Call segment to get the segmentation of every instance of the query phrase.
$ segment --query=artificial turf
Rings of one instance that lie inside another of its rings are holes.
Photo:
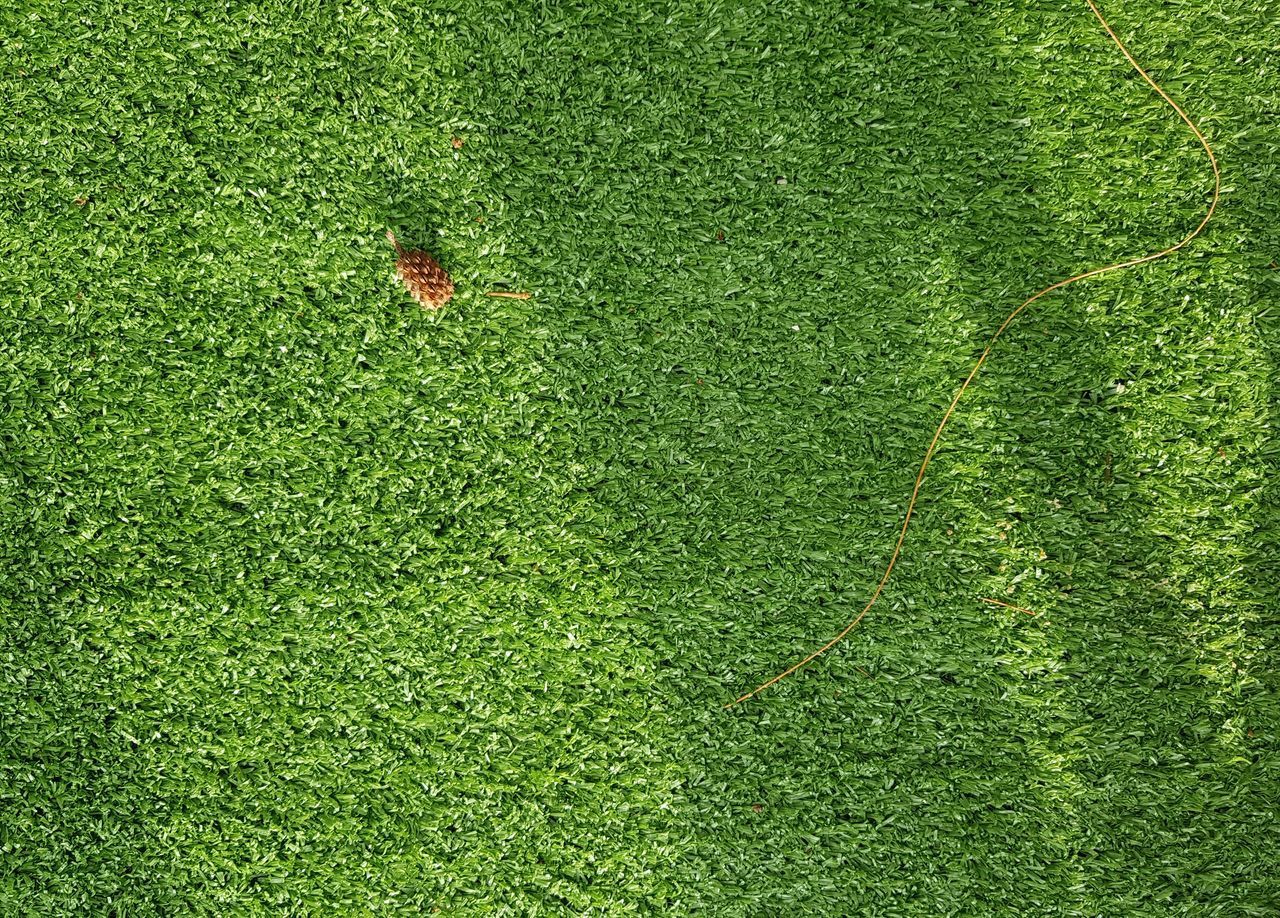
[[[1038,303],[1008,335],[959,411],[927,480],[916,527],[882,603],[839,649],[768,693],[728,712],[720,706],[835,634],[865,601],[886,560],[931,428],[991,330],[1017,301],[1055,278],[1176,242],[1205,211],[1211,180],[1196,141],[1119,57],[1082,0],[1046,4],[821,0],[190,4],[21,0],[0,10],[0,380],[0,914],[85,915],[1272,915],[1280,908],[1277,478],[1280,98],[1274,5],[1251,0],[1107,4],[1136,55],[1203,126],[1223,161],[1226,197],[1207,235],[1175,258],[1083,284]],[[457,280],[458,296],[440,313],[421,312],[395,284],[385,228],[436,254]],[[528,301],[486,298],[492,289],[531,291]]]

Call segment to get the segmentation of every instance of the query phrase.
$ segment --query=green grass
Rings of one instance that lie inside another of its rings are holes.
[[[916,527],[882,603],[842,647],[757,700],[727,712],[720,706],[832,636],[862,605],[884,565],[931,427],[988,335],[1016,302],[1053,279],[1170,244],[1193,226],[1208,202],[1207,167],[1193,137],[1130,71],[1082,2],[728,2],[189,4],[21,0],[0,10],[0,381],[0,913],[7,915],[942,915],[1273,915],[1280,906],[1280,659],[1280,476],[1279,60],[1269,5],[1252,0],[1107,4],[1134,52],[1202,124],[1222,156],[1227,194],[1208,235],[1176,258],[1083,284],[1038,303],[1009,334],[957,415],[928,478]],[[457,279],[457,298],[438,315],[420,312],[394,283],[386,227],[435,253]],[[980,603],[986,595],[1034,607],[1037,619]],[[485,298],[495,288],[533,291],[528,302]]]

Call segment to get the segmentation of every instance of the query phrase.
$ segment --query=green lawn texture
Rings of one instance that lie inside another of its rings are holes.
[[[1254,0],[1138,1],[1103,6],[1136,55],[1203,126],[1224,165],[1224,202],[1207,235],[1171,259],[1078,285],[1036,303],[1008,334],[958,411],[926,482],[915,528],[882,602],[840,648],[748,704],[721,706],[836,634],[866,600],[889,555],[920,456],[948,399],[1005,313],[1052,280],[1172,244],[1202,217],[1212,180],[1197,141],[1128,66],[1082,2],[823,0],[189,4],[19,0],[0,17],[0,915],[107,915],[1275,915],[1280,908],[1278,388],[1280,384],[1280,81],[1275,6]],[[394,281],[386,228],[441,259],[459,292],[441,313],[421,312]],[[1027,606],[1038,618],[980,602],[983,596]],[[527,301],[486,298],[494,289],[531,291]]]

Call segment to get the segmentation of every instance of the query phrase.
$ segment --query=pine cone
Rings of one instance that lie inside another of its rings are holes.
[[[432,256],[422,250],[407,250],[402,247],[392,232],[388,229],[387,236],[395,247],[398,255],[395,267],[397,276],[411,295],[425,309],[438,310],[453,296],[454,286],[450,276]]]

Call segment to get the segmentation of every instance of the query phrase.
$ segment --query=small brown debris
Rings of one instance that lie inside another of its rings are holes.
[[[462,148],[464,144],[463,138],[456,136],[454,136],[451,141],[452,149],[458,150]]]
[[[763,805],[759,803],[752,804],[752,807],[753,812],[760,813],[763,811]]]
[[[1033,617],[1038,617],[1037,613],[1029,609],[996,599],[986,597],[982,597],[980,601],[990,604],[1022,612]]]
[[[89,201],[88,197],[84,196],[80,196],[75,198],[73,202],[76,206],[81,207],[85,206]]]
[[[532,294],[528,292],[496,291],[486,292],[486,296],[497,298],[504,298],[525,300],[531,298]]]

